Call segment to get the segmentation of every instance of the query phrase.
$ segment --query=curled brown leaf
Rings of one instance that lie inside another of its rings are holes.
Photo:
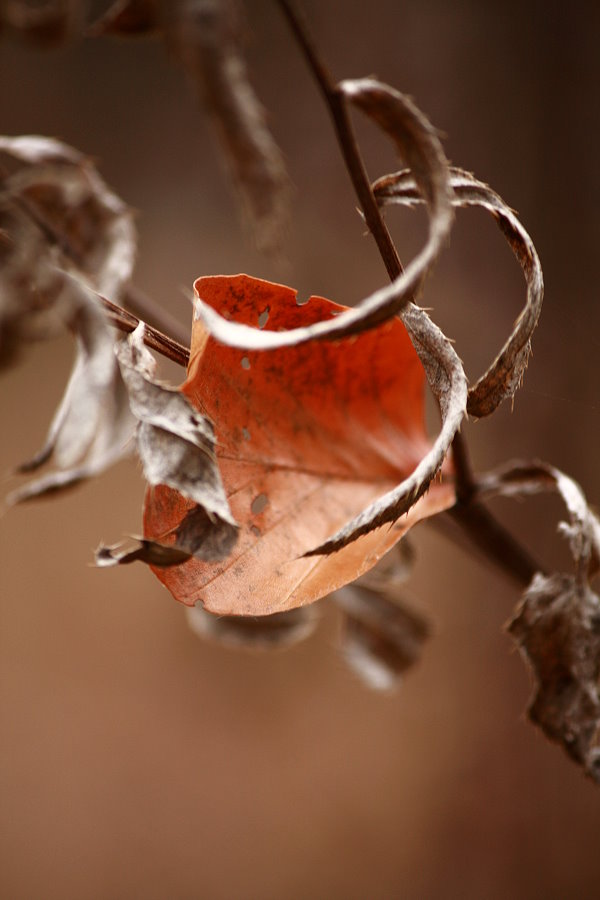
[[[457,168],[450,168],[450,182],[454,194],[452,202],[455,207],[477,206],[484,208],[493,216],[512,249],[523,271],[527,288],[526,304],[516,322],[511,334],[499,353],[488,369],[469,390],[467,406],[468,413],[477,417],[483,417],[493,412],[504,399],[512,397],[521,383],[531,350],[531,337],[538,322],[543,300],[543,276],[540,262],[532,240],[516,215],[493,190],[469,173]],[[400,204],[409,206],[424,202],[421,187],[408,170],[379,178],[373,185],[374,194],[380,205]]]

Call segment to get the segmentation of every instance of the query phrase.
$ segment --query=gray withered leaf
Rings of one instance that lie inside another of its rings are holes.
[[[558,492],[566,505],[570,521],[559,524],[559,531],[568,539],[575,566],[574,574],[536,574],[507,628],[533,670],[535,685],[529,712],[530,719],[540,727],[549,738],[561,744],[570,756],[596,781],[600,783],[600,698],[598,693],[600,678],[600,601],[590,586],[590,579],[598,573],[600,566],[600,522],[590,508],[579,485],[555,467],[539,461],[510,463],[478,478],[480,495],[524,496],[548,490]]]
[[[70,302],[64,300],[63,291],[71,289],[57,269],[71,272],[95,290],[117,300],[132,273],[135,255],[136,237],[131,211],[105,184],[92,165],[81,153],[58,141],[40,136],[0,137],[0,364],[9,362],[20,345],[30,340],[50,338],[64,330],[71,314]]]
[[[34,458],[22,464],[18,470],[24,473],[33,471],[52,458],[56,470],[31,482],[6,497],[10,505],[73,486],[84,479],[98,474],[131,451],[135,422],[130,410],[127,392],[114,357],[114,337],[95,295],[73,276],[57,271],[56,276],[66,320],[76,339],[76,359],[65,393],[51,423],[44,446]]]
[[[542,729],[548,738],[559,743],[593,780],[600,784],[600,601],[587,584],[581,584],[575,576],[556,574],[549,576],[536,574],[508,628],[533,670],[535,685],[528,711],[530,719]]]
[[[504,399],[513,397],[522,380],[531,350],[531,337],[540,317],[544,290],[542,268],[532,240],[516,215],[495,192],[468,172],[450,167],[450,182],[453,192],[452,204],[456,207],[482,207],[493,216],[513,251],[523,271],[527,289],[526,303],[514,326],[512,333],[488,369],[469,390],[467,408],[468,413],[477,417],[490,415]],[[379,205],[399,204],[411,206],[425,201],[409,169],[378,179],[372,187]]]
[[[133,551],[101,546],[96,555],[97,564],[104,566],[129,563],[138,560],[160,566],[177,565],[193,556],[205,560],[217,560],[228,556],[237,539],[238,526],[231,513],[225,494],[215,455],[215,438],[212,423],[189,403],[186,397],[179,391],[160,384],[152,379],[153,357],[144,346],[144,326],[142,322],[134,332],[117,346],[116,353],[122,377],[127,389],[131,410],[137,422],[136,437],[137,450],[149,485],[166,484],[181,493],[189,502],[188,512],[165,543],[142,540]]]
[[[232,0],[122,0],[111,6],[106,14],[93,28],[94,33],[128,35],[158,31],[186,70],[212,120],[220,150],[253,231],[259,249],[269,252],[279,252],[289,215],[289,182],[282,154],[267,125],[265,112],[251,83],[242,50],[243,36],[238,5]]]

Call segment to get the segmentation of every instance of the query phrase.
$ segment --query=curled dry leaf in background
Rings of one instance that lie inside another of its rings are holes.
[[[162,542],[143,540],[133,551],[122,551],[115,548],[101,547],[96,554],[97,563],[104,566],[128,563],[139,560],[158,566],[171,566],[191,557],[211,561],[221,559],[229,554],[237,539],[237,525],[228,506],[215,456],[215,438],[211,422],[194,408],[182,393],[153,381],[154,359],[144,345],[144,327],[141,323],[131,336],[117,347],[117,355],[122,376],[127,388],[131,410],[137,422],[136,441],[145,476],[150,485],[167,485],[185,495],[190,505],[187,512]]]
[[[543,276],[540,261],[531,239],[515,214],[496,193],[469,173],[456,168],[450,168],[450,183],[454,193],[452,203],[457,207],[479,206],[490,212],[509,243],[523,271],[527,287],[526,305],[516,322],[512,333],[502,349],[487,371],[469,390],[467,410],[472,416],[481,417],[491,414],[503,400],[513,396],[520,385],[531,351],[531,337],[538,322],[543,300]],[[382,205],[399,204],[409,206],[424,202],[416,182],[409,170],[379,178],[372,187],[378,203]]]
[[[379,690],[387,690],[398,686],[404,674],[420,657],[423,644],[430,634],[430,628],[425,617],[400,599],[411,570],[414,558],[408,540],[405,536],[378,564],[350,585],[345,586],[332,595],[332,600],[342,610],[343,622],[341,641],[343,655],[347,663],[368,687]]]
[[[289,183],[282,154],[266,124],[265,112],[250,82],[246,65],[241,51],[242,33],[238,5],[230,0],[126,0],[114,4],[93,28],[93,33],[127,36],[159,31],[188,73],[213,121],[222,153],[251,225],[259,249],[268,252],[279,252],[289,213]]]
[[[135,234],[129,210],[107,187],[81,153],[54,140],[36,136],[0,139],[2,190],[0,194],[1,257],[0,276],[0,358],[6,366],[26,340],[49,338],[67,329],[76,337],[77,350],[73,371],[41,452],[20,467],[22,472],[33,471],[53,456],[58,470],[10,494],[8,502],[17,502],[73,485],[84,478],[98,474],[125,453],[135,425],[113,351],[114,337],[98,300],[90,287],[117,296],[132,272],[135,250]]]
[[[89,161],[76,150],[55,140],[38,136],[0,137],[0,363],[9,361],[19,344],[28,340],[49,338],[64,330],[72,314],[72,305],[64,295],[74,285],[57,272],[57,268],[70,271],[95,290],[117,300],[123,287],[131,275],[135,258],[136,236],[130,210],[105,184]]]
[[[19,467],[21,473],[34,471],[51,458],[58,468],[8,495],[7,502],[12,504],[72,486],[84,479],[99,474],[131,450],[135,421],[130,411],[128,396],[117,366],[114,353],[114,336],[106,321],[103,311],[92,292],[66,273],[57,272],[67,323],[75,335],[77,350],[74,366],[64,395],[52,421],[44,446],[35,457]]]
[[[307,604],[326,595],[372,567],[416,521],[454,504],[453,485],[437,482],[401,521],[377,529],[333,555],[305,556],[365,506],[402,480],[430,449],[424,426],[424,370],[403,325],[397,320],[345,341],[314,343],[267,352],[245,352],[216,343],[197,319],[194,324],[188,379],[181,390],[201,412],[215,422],[217,458],[232,513],[241,528],[237,545],[224,563],[208,564],[194,559],[177,567],[154,570],[176,598],[190,606],[200,600],[209,611],[229,615],[264,615]],[[316,296],[300,306],[292,289],[241,275],[203,278],[195,285],[206,303],[239,322],[280,329],[309,325],[343,313],[344,308]],[[144,538],[166,542],[194,505],[176,491],[161,485],[148,489],[144,517]]]

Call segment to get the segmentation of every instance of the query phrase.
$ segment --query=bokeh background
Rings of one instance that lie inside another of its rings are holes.
[[[423,526],[415,534],[419,557],[410,587],[416,607],[430,615],[435,631],[418,666],[393,695],[373,695],[346,669],[336,651],[339,617],[326,607],[317,634],[294,649],[266,656],[232,652],[201,641],[188,630],[182,610],[143,566],[100,572],[89,565],[95,545],[139,530],[143,482],[135,462],[124,462],[95,482],[59,499],[12,510],[0,519],[1,645],[1,894],[8,898],[291,898],[594,898],[600,890],[600,792],[523,718],[531,679],[503,629],[519,594],[505,578]],[[339,78],[375,74],[411,95],[444,134],[448,157],[490,183],[520,213],[536,242],[546,274],[546,301],[525,383],[514,404],[466,430],[476,466],[483,470],[511,457],[544,457],[580,480],[592,501],[600,498],[597,455],[600,430],[600,319],[596,269],[600,237],[599,6],[587,3],[526,2],[306,0],[305,9],[324,57]],[[248,59],[296,188],[284,264],[260,257],[242,226],[207,122],[184,75],[158,42],[83,41],[45,52],[6,37],[0,46],[0,130],[54,135],[95,156],[107,182],[138,211],[140,246],[135,282],[186,323],[190,285],[198,274],[247,272],[351,304],[385,281],[383,266],[362,227],[321,100],[273,2],[248,3]],[[463,213],[422,301],[454,339],[472,377],[479,374],[518,314],[524,293],[518,265],[484,213]],[[66,339],[32,348],[0,381],[0,472],[38,449],[70,368],[72,346]],[[494,509],[549,566],[569,564],[554,527],[562,511],[557,500],[543,498],[518,506],[499,501]],[[397,168],[391,149],[368,125],[357,124],[372,177]],[[419,212],[389,216],[401,255],[408,259],[424,235]]]

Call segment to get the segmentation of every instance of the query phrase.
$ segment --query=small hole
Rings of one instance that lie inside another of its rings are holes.
[[[264,510],[268,503],[268,499],[265,493],[261,493],[255,497],[251,504],[251,511],[254,515],[258,515]]]
[[[243,358],[242,356],[241,363],[242,367],[246,370],[250,369],[250,362],[248,357],[244,356]]]
[[[250,432],[246,427],[242,427],[242,435],[244,440],[249,441],[251,437]]]
[[[250,526],[250,530],[255,537],[259,537],[261,536],[261,532],[259,528],[255,525],[254,524]]]
[[[266,306],[266,308],[260,315],[258,319],[258,325],[260,329],[264,328],[269,318],[270,308]]]

